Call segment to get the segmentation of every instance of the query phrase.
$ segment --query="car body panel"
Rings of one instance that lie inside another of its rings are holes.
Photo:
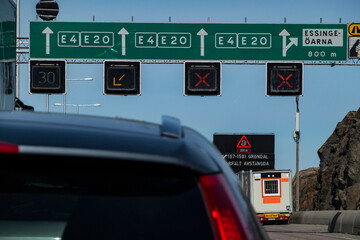
[[[93,159],[111,168],[110,160],[122,162],[127,161],[133,164],[155,164],[173,168],[185,169],[191,172],[196,179],[203,175],[223,174],[246,221],[246,232],[253,233],[248,239],[269,239],[260,223],[247,197],[241,187],[240,181],[223,158],[217,148],[201,135],[192,129],[187,127],[177,126],[177,121],[173,119],[163,121],[163,124],[171,124],[166,126],[139,121],[135,121],[116,118],[111,118],[56,114],[21,112],[0,112],[0,141],[19,146],[19,155],[30,156],[57,156],[79,157]]]

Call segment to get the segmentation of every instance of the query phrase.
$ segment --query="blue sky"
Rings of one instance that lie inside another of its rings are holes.
[[[67,86],[67,104],[89,104],[100,103],[102,107],[88,107],[80,108],[81,114],[128,118],[160,123],[162,115],[170,115],[179,118],[183,124],[195,129],[211,141],[214,133],[275,133],[275,168],[280,169],[291,169],[295,174],[295,144],[292,137],[292,133],[295,127],[295,97],[265,97],[265,65],[222,65],[222,97],[183,97],[183,64],[143,64],[141,76],[142,80],[141,96],[103,96],[103,64],[68,64],[67,77],[71,79],[91,77],[94,81],[70,81]],[[229,0],[217,1],[184,1],[155,0],[151,1],[139,0],[125,1],[71,0],[57,0],[60,10],[57,21],[92,21],[94,15],[96,21],[115,22],[129,22],[134,15],[134,22],[168,22],[170,15],[173,22],[207,22],[209,16],[211,22],[230,23],[243,23],[246,16],[248,23],[283,23],[285,16],[288,23],[319,23],[321,18],[324,23],[339,23],[339,17],[343,23],[360,22],[360,0],[325,0],[299,1],[287,0],[281,1],[273,0],[233,1]],[[332,133],[337,124],[350,111],[360,108],[360,66],[314,66],[304,65],[304,96],[300,97],[300,128],[301,132],[300,149],[300,169],[319,166],[317,151]],[[45,95],[29,94],[29,85],[28,64],[22,64],[20,71],[20,98],[27,104],[33,105],[37,111],[45,111]],[[36,19],[35,7],[38,0],[21,0],[21,19],[20,24],[21,36],[29,36],[29,22]],[[64,97],[51,95],[50,100],[50,112],[63,112],[63,107],[54,106],[54,103],[62,103]],[[68,106],[67,113],[76,113],[76,108]]]

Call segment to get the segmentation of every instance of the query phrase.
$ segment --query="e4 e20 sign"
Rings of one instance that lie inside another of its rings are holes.
[[[65,60],[29,60],[30,70],[30,93],[37,94],[65,94],[66,72],[66,64]]]

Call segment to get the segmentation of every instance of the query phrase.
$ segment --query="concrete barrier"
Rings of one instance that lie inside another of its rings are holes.
[[[332,220],[335,216],[337,213],[338,215],[340,211],[302,211],[298,212],[293,212],[290,218],[290,223],[301,224],[311,224],[328,225]]]
[[[336,218],[333,218],[331,223],[328,226],[328,228],[329,232],[344,233],[352,234],[356,235],[360,235],[360,211],[342,211],[340,215]]]
[[[297,224],[311,224],[328,225],[328,231],[338,233],[345,233],[357,235],[360,235],[360,211],[352,210],[347,211],[309,211],[295,212],[291,215],[290,219],[290,223]]]

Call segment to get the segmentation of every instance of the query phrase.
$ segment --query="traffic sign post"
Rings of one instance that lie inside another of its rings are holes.
[[[266,62],[266,96],[303,96],[303,62]]]
[[[95,59],[178,60],[214,61],[231,60],[299,61],[340,61],[347,60],[347,24],[255,24],[245,23],[237,24],[203,23],[147,23],[95,22],[37,22],[30,22],[30,58]]]
[[[108,61],[104,61],[104,94],[129,95],[140,95],[141,83],[140,77],[141,73],[140,66],[141,65],[139,61]]]
[[[65,94],[66,90],[65,84],[66,84],[66,60],[29,60],[30,72],[30,93],[39,94]]]
[[[220,62],[185,62],[184,66],[185,70],[184,87],[184,96],[221,96],[221,66]]]

